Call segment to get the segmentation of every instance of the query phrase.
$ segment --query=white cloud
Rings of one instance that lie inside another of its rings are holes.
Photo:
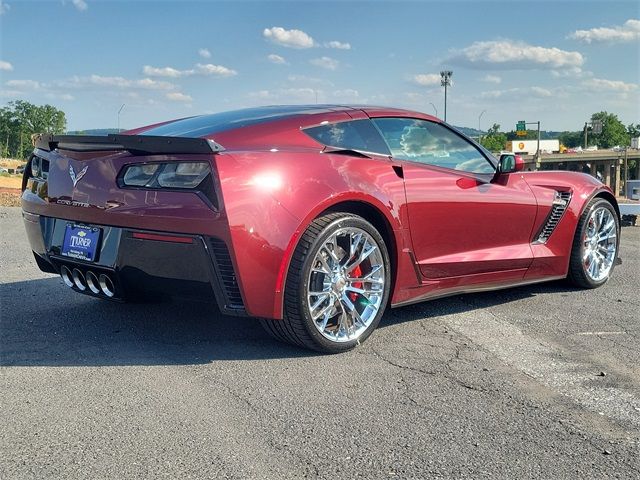
[[[306,87],[302,88],[293,88],[279,89],[274,91],[270,90],[262,90],[251,92],[247,95],[253,99],[266,100],[271,102],[288,103],[313,103],[317,97],[323,94],[322,90],[318,90]]]
[[[199,56],[203,58],[207,59],[211,58],[211,53],[208,49],[204,48],[200,48],[198,51]]]
[[[552,70],[551,73],[553,77],[557,78],[576,77],[581,76],[579,77],[591,76],[592,72],[583,70],[579,67],[572,67],[559,70]]]
[[[333,96],[339,98],[348,98],[355,99],[359,98],[359,94],[358,90],[352,89],[343,89],[341,90],[336,90],[333,92]]]
[[[181,71],[171,67],[153,67],[146,64],[143,68],[143,73],[148,76],[160,77],[177,78],[193,74],[195,70],[189,70]]]
[[[524,87],[522,88],[518,87],[509,89],[501,90],[485,91],[480,94],[481,98],[516,100],[524,101],[530,98],[548,98],[553,96],[552,91],[538,86],[534,86],[530,87]]]
[[[324,45],[327,48],[331,48],[345,50],[350,50],[352,46],[348,43],[344,43],[339,41],[331,41],[329,42],[325,42]]]
[[[155,67],[147,65],[143,66],[143,73],[148,76],[155,77],[178,78],[196,75],[213,76],[227,77],[237,75],[236,71],[223,66],[210,64],[202,64],[198,63],[195,68],[185,70],[181,70],[171,67]]]
[[[13,88],[24,90],[35,90],[40,89],[41,85],[38,81],[30,80],[10,80],[5,83],[6,86]]]
[[[75,8],[80,11],[86,11],[88,7],[87,3],[83,0],[71,0]]]
[[[261,99],[273,99],[277,96],[271,91],[267,90],[258,90],[260,91],[250,92],[248,95],[249,97]]]
[[[326,79],[322,78],[312,77],[304,75],[288,75],[287,80],[290,82],[298,82],[306,84],[318,84],[322,85],[333,86],[334,84],[330,81]]]
[[[577,30],[568,36],[571,38],[589,44],[593,42],[619,43],[636,41],[640,40],[640,20],[636,19],[629,19],[622,26],[592,28],[588,30]]]
[[[14,68],[13,67],[11,63],[4,61],[0,60],[0,71],[13,71]]]
[[[500,76],[488,74],[481,80],[488,83],[492,83],[499,84],[501,83],[502,79]]]
[[[287,30],[281,27],[273,27],[263,29],[263,37],[268,40],[276,44],[286,47],[301,49],[314,47],[315,45],[313,38],[303,31],[295,29]]]
[[[471,68],[486,69],[555,69],[569,67],[580,67],[584,62],[584,58],[579,52],[562,50],[554,47],[550,48],[538,46],[534,46],[521,42],[506,40],[499,41],[487,41],[475,42],[466,48],[454,51],[452,56],[448,60],[453,63]]]
[[[166,94],[166,98],[169,100],[179,102],[190,102],[193,100],[191,96],[185,94],[180,92],[171,92]]]
[[[228,68],[224,66],[211,64],[197,64],[196,69],[197,73],[203,75],[208,75],[225,77],[229,77],[237,75],[237,73],[235,70]]]
[[[330,70],[336,70],[339,65],[339,61],[330,57],[325,56],[317,58],[310,60],[310,63],[316,66]]]
[[[10,9],[11,8],[10,5],[5,2],[2,1],[4,0],[0,0],[0,15],[1,15],[8,12]]]
[[[287,64],[285,58],[279,55],[275,54],[270,54],[266,57],[271,63],[278,64]]]
[[[70,94],[64,93],[58,93],[50,92],[45,95],[45,97],[52,100],[56,100],[71,101],[75,100],[75,97]]]
[[[5,98],[15,98],[24,95],[24,92],[19,91],[15,90],[8,90],[0,89],[0,97]]]
[[[588,90],[600,92],[603,91],[611,91],[625,93],[631,92],[636,90],[639,88],[638,84],[628,83],[621,81],[612,80],[596,78],[592,78],[582,82],[582,86],[587,88]]]
[[[164,81],[159,81],[148,78],[138,79],[127,79],[123,77],[118,77],[102,76],[94,74],[87,77],[81,77],[75,76],[71,78],[70,82],[62,82],[60,86],[87,87],[102,87],[129,88],[149,90],[170,90],[175,88],[174,84]]]
[[[411,77],[412,82],[418,85],[423,86],[431,86],[440,85],[441,78],[439,74],[416,74]]]

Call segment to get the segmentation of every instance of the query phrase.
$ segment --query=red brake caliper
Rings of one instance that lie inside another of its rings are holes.
[[[362,271],[360,267],[360,265],[358,265],[351,273],[352,278],[354,277],[356,278],[361,276],[362,275]],[[358,297],[358,294],[354,292],[350,292],[348,295],[351,301],[355,303]],[[361,289],[363,286],[363,282],[353,282],[353,287]]]

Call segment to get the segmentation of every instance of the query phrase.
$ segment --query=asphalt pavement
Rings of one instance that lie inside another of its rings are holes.
[[[67,288],[58,277],[39,272],[33,260],[21,221],[19,208],[0,207],[0,479],[47,478],[329,478],[333,479],[376,478],[640,478],[640,227],[622,228],[622,263],[606,285],[596,290],[578,290],[558,282],[439,300],[388,311],[379,329],[362,345],[350,353],[331,356],[318,355],[272,341],[254,320],[222,316],[209,304],[119,304],[86,297]]]

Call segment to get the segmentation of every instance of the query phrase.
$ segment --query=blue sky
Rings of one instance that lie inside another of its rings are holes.
[[[50,103],[66,112],[70,129],[116,127],[119,106],[126,104],[119,119],[124,129],[173,118],[257,105],[291,103],[342,103],[353,103],[398,106],[433,113],[432,102],[442,117],[443,91],[439,84],[439,72],[445,67],[454,71],[448,106],[448,122],[461,126],[477,127],[480,113],[483,130],[495,122],[510,130],[518,119],[541,121],[543,130],[579,129],[591,113],[602,110],[617,113],[624,123],[640,122],[640,4],[636,1],[528,1],[476,2],[394,1],[318,2],[110,1],[73,0],[40,2],[0,0],[0,105],[20,98],[37,104]]]

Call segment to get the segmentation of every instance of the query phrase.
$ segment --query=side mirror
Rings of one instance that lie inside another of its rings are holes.
[[[496,173],[498,174],[505,173],[510,173],[524,170],[525,163],[521,156],[512,154],[502,154],[500,157]]]

